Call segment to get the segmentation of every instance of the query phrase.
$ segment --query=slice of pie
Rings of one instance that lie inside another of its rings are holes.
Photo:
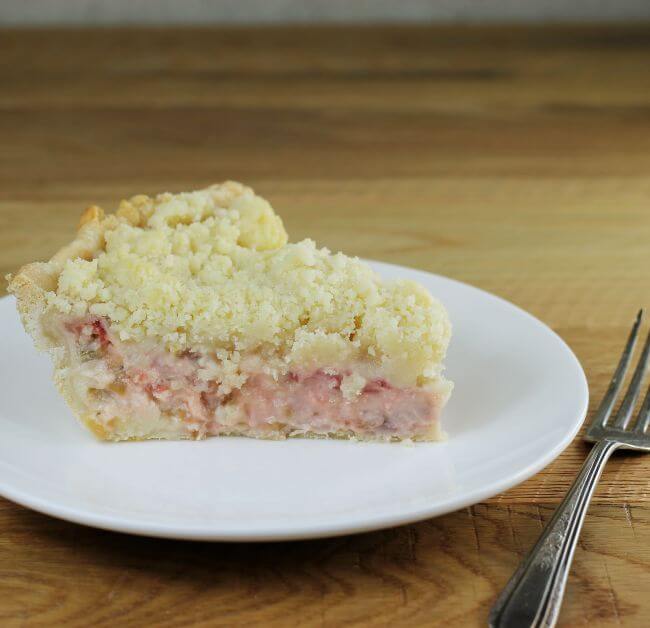
[[[410,281],[383,281],[361,260],[318,248],[311,239],[289,244],[282,222],[267,202],[239,183],[228,182],[195,192],[134,197],[121,203],[115,214],[105,216],[100,207],[92,206],[83,213],[77,237],[46,263],[30,263],[10,279],[9,291],[15,294],[23,323],[39,348],[49,350],[54,360],[56,384],[79,419],[103,440],[204,438],[213,435],[241,435],[262,438],[322,436],[379,440],[434,440],[440,437],[439,416],[452,388],[442,374],[442,363],[451,333],[446,310],[422,287]]]

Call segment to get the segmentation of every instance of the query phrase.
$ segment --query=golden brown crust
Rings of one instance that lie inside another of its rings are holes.
[[[17,308],[26,331],[34,338],[37,347],[45,349],[50,347],[46,341],[41,330],[40,319],[45,304],[44,295],[49,288],[55,287],[57,274],[51,270],[50,263],[40,263],[36,262],[23,266],[14,277],[8,276],[9,283],[8,292],[15,295],[17,303]]]
[[[247,426],[242,425],[233,427],[224,432],[220,432],[218,436],[243,437],[248,437],[265,440],[284,440],[294,438],[358,440],[368,442],[405,442],[405,439],[397,437],[387,437],[380,435],[369,435],[363,436],[351,430],[338,430],[334,432],[303,431],[299,430],[291,432],[282,429],[270,430],[255,430]],[[164,440],[169,438],[169,430],[163,430],[159,432],[151,431],[144,438],[136,436],[129,432],[122,432],[118,430],[108,431],[102,424],[87,416],[81,420],[99,440],[117,441],[139,441],[155,439],[160,439]],[[446,436],[440,427],[439,423],[435,422],[428,433],[408,439],[414,442],[425,442],[446,440]],[[180,440],[200,440],[206,437],[180,430],[173,438]]]
[[[100,222],[104,217],[104,212],[102,208],[98,206],[94,205],[88,207],[82,214],[79,221],[78,230],[86,224],[93,221]]]

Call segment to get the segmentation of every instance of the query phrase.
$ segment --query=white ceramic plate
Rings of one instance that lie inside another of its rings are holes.
[[[588,388],[580,364],[562,340],[541,322],[504,300],[464,284],[424,272],[375,262],[371,264],[385,277],[406,277],[419,281],[446,304],[455,329],[447,360],[447,373],[457,386],[443,416],[448,442],[417,444],[373,444],[320,440],[258,441],[240,438],[214,438],[199,442],[101,443],[77,423],[51,383],[49,357],[36,353],[18,321],[13,298],[0,299],[0,495],[25,506],[70,521],[124,532],[172,538],[236,541],[309,538],[365,531],[433,517],[484,500],[532,476],[559,455],[576,434],[588,407]]]

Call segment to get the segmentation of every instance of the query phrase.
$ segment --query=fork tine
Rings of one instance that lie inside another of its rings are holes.
[[[645,433],[645,432],[650,425],[650,387],[649,387],[644,398],[640,411],[639,411],[636,425],[634,429],[637,433],[641,434]]]
[[[649,332],[643,348],[642,353],[625,396],[617,414],[614,419],[612,426],[621,429],[626,429],[630,421],[637,400],[640,392],[650,353],[650,332]]]
[[[603,427],[609,417],[623,382],[636,342],[643,314],[642,308],[638,313],[635,321],[629,335],[627,342],[613,376],[607,391],[600,404],[596,412],[592,421],[591,426]]]

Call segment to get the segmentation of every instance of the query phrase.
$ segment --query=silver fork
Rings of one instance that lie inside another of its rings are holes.
[[[595,443],[580,472],[566,496],[543,531],[538,541],[514,574],[492,608],[489,617],[489,625],[494,628],[553,627],[557,621],[567,579],[576,545],[591,498],[604,467],[612,453],[620,448],[650,453],[650,389],[648,390],[636,419],[632,421],[633,411],[639,396],[650,353],[650,332],[647,338],[640,358],[620,407],[613,419],[609,420],[633,353],[642,319],[642,311],[639,311],[608,389],[585,435],[585,440]]]

